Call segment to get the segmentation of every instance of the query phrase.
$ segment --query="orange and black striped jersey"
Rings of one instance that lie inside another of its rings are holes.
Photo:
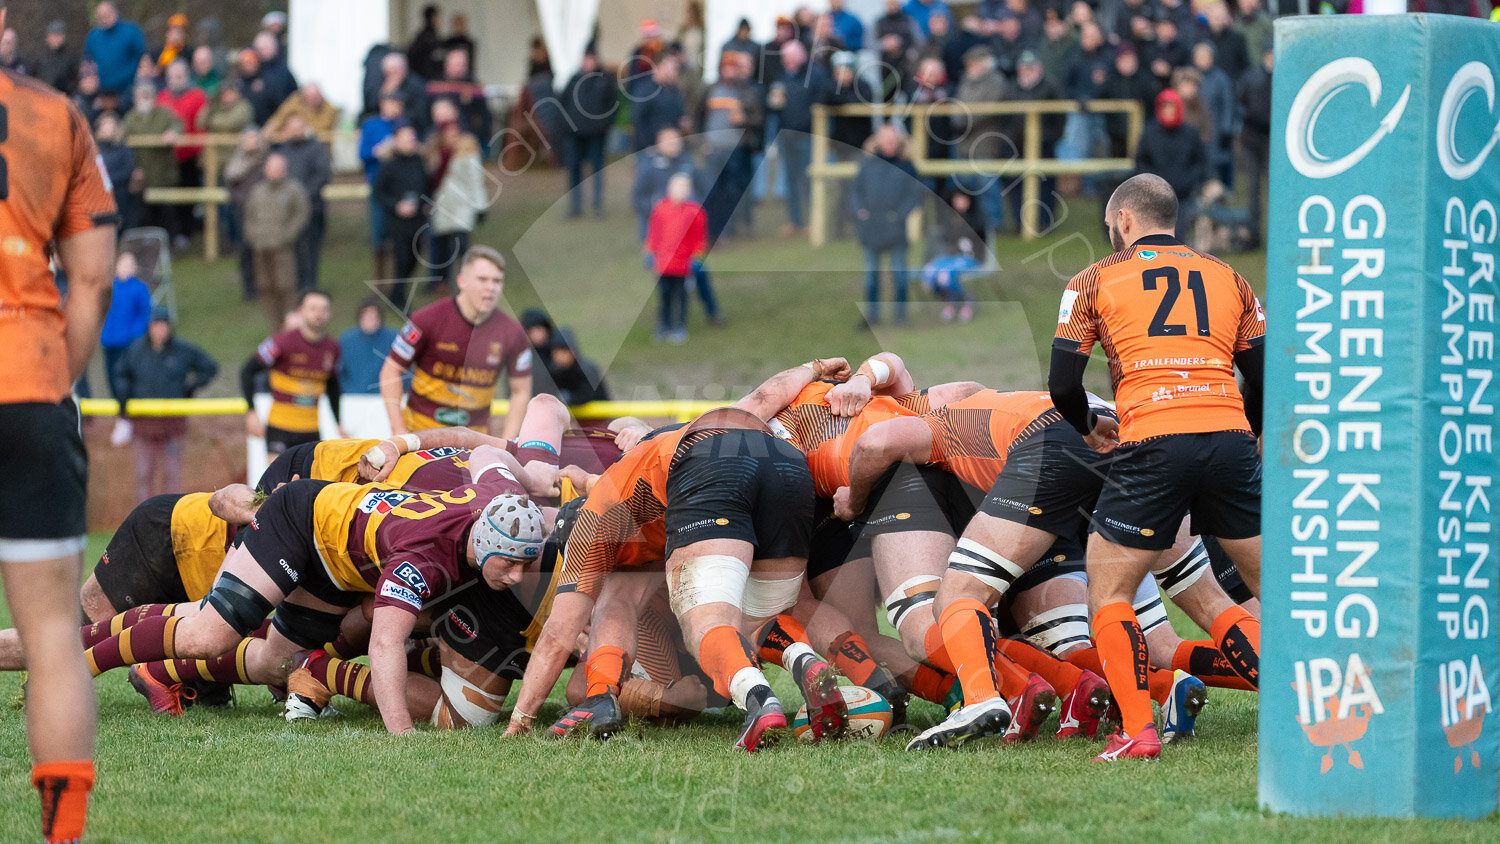
[[[103,225],[112,225],[117,217],[112,188],[86,121],[65,96],[35,80],[4,70],[0,72],[0,256],[0,348],[6,349],[5,376],[0,382],[0,403],[57,402],[69,395],[71,384],[65,340],[65,320],[50,265],[52,243]]]
[[[1097,340],[1107,356],[1121,422],[1120,438],[1125,443],[1169,434],[1251,429],[1234,375],[1233,355],[1264,342],[1265,315],[1249,284],[1228,265],[1165,236],[1147,236],[1133,246],[1097,262],[1072,279],[1063,296],[1053,348],[1087,355]]]
[[[798,447],[807,457],[817,496],[830,499],[839,487],[848,485],[849,460],[855,443],[863,432],[879,422],[903,416],[918,416],[932,410],[926,392],[914,392],[894,397],[877,395],[854,417],[835,416],[826,398],[829,391],[839,384],[832,381],[815,381],[803,389],[788,406],[775,416],[770,426],[774,434]]]
[[[193,493],[181,495],[173,505],[170,520],[171,543],[176,564],[188,600],[197,601],[207,595],[237,531],[237,526],[229,524],[212,513],[209,507],[210,493]]]
[[[972,486],[984,490],[990,489],[1003,468],[1010,448],[1063,417],[1054,407],[1049,393],[1040,391],[1004,392],[986,389],[960,401],[951,403],[922,417],[932,432],[932,446],[927,462],[937,465]]]
[[[688,425],[651,436],[626,453],[599,476],[580,511],[564,551],[564,565],[557,592],[579,592],[597,599],[605,577],[618,567],[643,565],[665,560],[665,526],[668,475],[676,459],[695,444],[733,428],[763,428],[763,423],[746,412],[727,408],[711,411]]]

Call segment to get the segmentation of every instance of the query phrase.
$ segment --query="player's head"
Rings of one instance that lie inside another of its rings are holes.
[[[667,186],[666,195],[673,203],[681,203],[688,200],[692,192],[692,180],[690,175],[679,172],[670,177]]]
[[[516,493],[504,493],[492,499],[478,517],[471,531],[470,549],[474,564],[487,584],[493,589],[504,589],[520,581],[523,567],[537,558],[541,551],[544,538],[544,523],[542,511],[529,497]]]
[[[476,313],[480,320],[487,318],[497,305],[503,291],[505,261],[498,251],[488,246],[478,245],[469,248],[463,256],[460,271],[457,277],[458,299],[465,309]]]
[[[302,291],[296,312],[300,315],[304,329],[320,335],[326,328],[331,316],[331,299],[326,292],[316,289]]]
[[[1154,174],[1142,173],[1127,180],[1115,190],[1106,206],[1105,221],[1109,231],[1112,246],[1118,251],[1126,248],[1143,236],[1161,233],[1171,234],[1175,227],[1178,208],[1175,192],[1166,180]]]

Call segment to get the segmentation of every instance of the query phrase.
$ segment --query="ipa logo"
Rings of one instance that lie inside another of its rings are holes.
[[[1363,160],[1383,138],[1395,129],[1406,107],[1411,91],[1410,84],[1406,85],[1397,101],[1381,121],[1375,131],[1352,151],[1335,159],[1317,148],[1314,142],[1314,131],[1319,117],[1332,100],[1347,87],[1360,86],[1368,91],[1371,108],[1379,102],[1382,86],[1380,75],[1371,62],[1361,57],[1345,57],[1329,63],[1313,73],[1296,95],[1287,118],[1285,142],[1287,154],[1294,168],[1307,178],[1324,179],[1339,175]]]
[[[1455,749],[1454,774],[1459,773],[1463,767],[1463,749],[1470,748],[1470,764],[1477,769],[1481,765],[1480,756],[1472,747],[1482,732],[1484,718],[1493,707],[1478,655],[1473,655],[1467,664],[1461,659],[1453,660],[1438,666],[1441,721],[1449,746]]]
[[[1363,659],[1356,653],[1350,655],[1345,666],[1327,657],[1295,662],[1294,667],[1294,687],[1298,696],[1299,722],[1312,745],[1326,749],[1321,761],[1320,773],[1327,774],[1334,765],[1333,749],[1340,746],[1346,751],[1349,765],[1357,769],[1363,769],[1361,754],[1350,745],[1364,737],[1371,717],[1384,711]]]
[[[1473,158],[1465,159],[1458,150],[1456,137],[1459,127],[1459,117],[1466,102],[1476,93],[1482,92],[1492,114],[1495,100],[1495,85],[1492,70],[1481,61],[1471,61],[1460,68],[1448,85],[1440,104],[1436,133],[1437,151],[1440,164],[1449,177],[1455,180],[1466,180],[1478,171],[1500,139],[1500,121],[1496,124],[1487,141]]]

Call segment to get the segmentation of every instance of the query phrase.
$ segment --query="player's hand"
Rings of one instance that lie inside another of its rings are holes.
[[[854,417],[870,402],[872,395],[872,387],[869,379],[865,377],[850,377],[847,381],[834,387],[827,392],[825,398],[835,417]]]
[[[357,470],[360,478],[367,482],[380,482],[389,476],[400,456],[397,446],[389,440],[383,440],[374,447],[379,450],[383,458],[378,469],[370,462],[368,454],[361,456]]]
[[[543,461],[538,460],[529,462],[523,467],[526,482],[525,486],[528,494],[535,497],[554,498],[560,494],[559,483],[560,472],[557,467]]]
[[[516,736],[527,736],[531,735],[531,728],[518,721],[514,720],[510,721],[506,729],[502,734],[501,738],[506,738]]]
[[[180,133],[175,129],[169,129],[163,133],[162,138],[163,142],[169,145],[175,145],[181,137]]]
[[[1087,445],[1098,453],[1107,454],[1113,451],[1120,443],[1118,432],[1118,421],[1105,415],[1097,415],[1094,430],[1084,438]]]
[[[833,498],[834,516],[842,521],[852,521],[859,515],[860,509],[856,509],[852,500],[850,486],[841,486],[836,491]]]
[[[621,452],[628,452],[640,443],[651,430],[647,425],[631,425],[616,433],[614,441]]]
[[[247,435],[253,438],[264,438],[266,430],[264,423],[256,412],[252,410],[246,414],[246,429]]]
[[[846,359],[839,357],[834,357],[823,359],[814,359],[812,363],[815,378],[822,380],[830,380],[840,382],[847,381],[852,374],[852,370]]]
[[[590,478],[589,473],[576,465],[569,465],[559,470],[559,494],[561,490],[561,479],[566,478],[570,480],[576,492],[580,495],[587,495]]]

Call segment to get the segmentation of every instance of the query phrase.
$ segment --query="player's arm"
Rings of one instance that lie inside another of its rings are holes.
[[[653,430],[651,426],[639,418],[633,417],[621,417],[611,421],[606,428],[615,434],[615,443],[622,453],[627,452],[636,446]]]
[[[541,706],[549,695],[577,644],[578,638],[591,614],[595,601],[591,596],[577,591],[558,593],[553,601],[551,612],[528,661],[505,736],[528,734]]]
[[[820,379],[847,380],[849,376],[849,366],[845,359],[836,357],[825,359],[816,359],[773,375],[749,394],[735,403],[732,407],[749,412],[764,421],[768,421],[781,411],[808,385]]]
[[[267,347],[272,341],[268,339],[244,364],[240,373],[240,384],[243,397],[247,405],[246,420],[246,430],[251,437],[261,437],[265,435],[265,427],[254,405],[255,382],[258,375],[269,370],[275,359],[267,360]],[[274,346],[271,352],[274,356]]]
[[[558,493],[556,475],[550,478],[541,478],[526,470],[513,455],[503,449],[488,445],[483,445],[474,449],[469,458],[469,469],[472,482],[479,483],[482,476],[493,470],[501,470],[510,475],[523,486],[530,495],[541,497],[555,497]]]
[[[501,436],[507,439],[515,438],[520,432],[522,424],[525,418],[527,405],[531,399],[532,383],[530,371],[524,374],[512,375],[508,377],[509,391],[509,404],[503,423]]]
[[[65,321],[65,338],[70,385],[80,378],[98,341],[112,286],[115,231],[112,226],[100,226],[57,241],[57,258],[68,278],[69,294],[63,306]]]
[[[450,447],[473,449],[485,444],[504,449],[504,441],[486,434],[462,427],[447,427],[395,435],[372,446],[361,457],[358,470],[360,479],[371,482],[381,482],[393,471],[396,462],[402,455],[419,450]]]
[[[348,435],[342,424],[341,413],[341,402],[342,392],[340,380],[337,371],[333,371],[325,383],[325,391],[330,404],[332,414],[340,437],[347,437]]]
[[[231,484],[213,492],[207,505],[213,515],[231,524],[239,525],[248,524],[254,517],[259,507],[258,496],[255,490],[245,484]]]
[[[399,735],[415,732],[406,702],[407,666],[405,643],[410,637],[417,618],[413,613],[397,606],[377,606],[374,610],[368,651],[373,688],[377,706],[388,732]]]
[[[1049,370],[1048,387],[1054,405],[1069,424],[1082,435],[1089,446],[1102,453],[1110,452],[1118,442],[1118,422],[1112,418],[1096,414],[1090,409],[1083,379],[1092,345],[1097,338],[1097,317],[1094,306],[1098,283],[1097,268],[1091,267],[1071,280],[1062,297]]]
[[[402,416],[403,377],[408,367],[400,363],[392,356],[387,356],[379,375],[379,388],[393,435],[398,436],[407,433]]]
[[[1246,415],[1253,433],[1258,437],[1262,434],[1263,411],[1264,343],[1256,343],[1248,348],[1234,354],[1234,362],[1244,377],[1244,385],[1241,391]]]
[[[830,390],[826,395],[826,399],[835,416],[854,417],[866,406],[873,395],[902,395],[915,390],[915,383],[898,355],[888,352],[881,352],[866,359],[846,382]]]
[[[921,464],[930,462],[933,445],[933,432],[925,420],[913,417],[904,417],[877,423],[859,437],[851,452],[849,471],[849,486],[836,491],[834,502],[836,517],[850,521],[865,509],[872,486],[892,464],[903,461]]]

